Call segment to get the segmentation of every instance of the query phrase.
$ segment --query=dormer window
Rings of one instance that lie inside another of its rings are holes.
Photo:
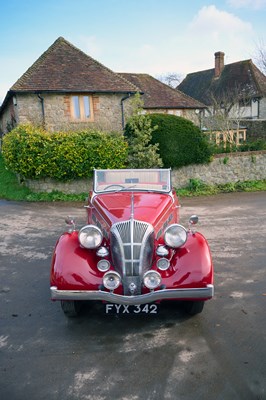
[[[71,115],[73,119],[73,120],[82,121],[92,121],[93,119],[93,114],[92,101],[91,96],[85,95],[73,95],[71,98]]]

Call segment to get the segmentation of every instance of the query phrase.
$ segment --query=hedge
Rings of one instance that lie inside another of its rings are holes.
[[[159,143],[159,152],[165,167],[177,168],[192,164],[200,164],[209,162],[212,155],[212,151],[208,140],[204,133],[201,132],[199,128],[190,121],[181,117],[167,114],[150,114],[149,116],[152,122],[152,126],[157,126],[158,128],[152,133],[152,144]]]
[[[80,178],[85,178],[91,176],[93,169],[122,168],[125,166],[127,155],[127,144],[122,136],[118,134],[110,134],[95,130],[89,130],[78,132],[49,132],[41,128],[37,128],[29,125],[20,125],[9,133],[4,136],[2,150],[6,166],[12,171],[28,179],[49,178],[61,181],[65,181]]]

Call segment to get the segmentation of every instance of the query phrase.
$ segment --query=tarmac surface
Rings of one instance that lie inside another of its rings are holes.
[[[49,282],[50,263],[54,245],[58,237],[65,229],[64,218],[68,215],[76,215],[79,228],[86,222],[86,214],[82,204],[53,203],[31,203],[0,201],[0,400],[160,400],[167,399],[190,400],[266,400],[266,252],[265,248],[266,228],[266,192],[253,193],[238,193],[188,199],[182,199],[181,222],[186,226],[189,215],[198,214],[200,219],[197,229],[205,235],[211,247],[215,269],[215,298],[207,302],[202,313],[194,317],[189,317],[175,303],[162,306],[158,315],[139,315],[127,316],[105,315],[101,304],[95,303],[85,308],[79,319],[67,319],[61,309],[59,303],[50,301]]]

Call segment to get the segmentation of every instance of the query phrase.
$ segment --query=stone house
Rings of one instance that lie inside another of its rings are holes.
[[[143,94],[142,99],[144,103],[144,109],[146,113],[162,113],[176,115],[190,120],[196,124],[199,124],[199,113],[203,113],[206,107],[203,103],[187,95],[180,91],[170,87],[151,76],[147,74],[125,73],[118,74],[134,85],[140,88]]]
[[[126,115],[130,114],[130,98],[139,92],[144,95],[144,107],[148,113],[152,110],[173,113],[190,118],[196,115],[195,111],[204,109],[204,105],[188,96],[165,85],[148,75],[136,74],[120,74],[114,72],[86,54],[60,36],[16,82],[7,93],[0,110],[0,131],[3,135],[18,124],[27,123],[39,124],[50,130],[75,130],[87,127],[108,130],[123,131]]]
[[[177,89],[207,105],[208,107],[209,116],[214,116],[222,112],[234,125],[238,124],[246,127],[249,136],[264,136],[266,133],[266,77],[253,63],[251,59],[237,62],[225,65],[224,60],[225,53],[221,52],[215,52],[214,68],[188,74],[184,80],[178,85]]]

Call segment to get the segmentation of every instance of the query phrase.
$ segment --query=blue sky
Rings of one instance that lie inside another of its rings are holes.
[[[33,0],[9,0],[1,3],[0,44],[0,104],[6,93],[15,82],[58,37],[62,36],[74,45],[116,72],[125,72],[148,73],[156,77],[171,72],[179,73],[185,75],[190,72],[211,68],[214,64],[214,51],[225,51],[225,64],[254,57],[256,46],[266,39],[266,0],[220,0],[216,1],[198,0],[181,1],[177,0],[48,0],[41,1]]]

